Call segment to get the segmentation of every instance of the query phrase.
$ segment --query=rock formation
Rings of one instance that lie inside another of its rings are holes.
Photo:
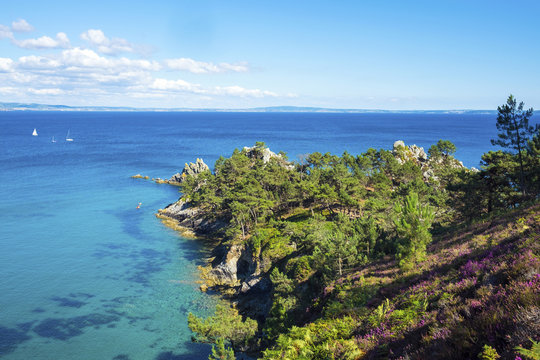
[[[435,181],[439,181],[433,169],[434,166],[444,163],[445,166],[449,166],[455,168],[465,168],[462,162],[457,160],[452,156],[443,154],[440,158],[434,159],[430,159],[422,147],[415,145],[406,146],[402,140],[394,141],[392,152],[397,161],[401,164],[405,163],[407,161],[412,161],[419,165],[422,171],[423,177],[425,182]]]
[[[195,163],[186,163],[181,173],[177,173],[172,176],[169,181],[178,183],[182,183],[186,177],[191,176],[195,176],[206,171],[210,170],[208,166],[207,166],[202,159],[197,158]]]
[[[282,159],[282,156],[273,152],[268,148],[267,147],[263,148],[256,146],[252,146],[254,147],[244,147],[243,150],[248,157],[254,159],[258,158],[263,160],[264,164],[265,163],[269,162],[271,158],[277,158]]]
[[[197,207],[193,207],[182,199],[179,200],[158,211],[158,216],[164,216],[176,220],[180,226],[193,231],[197,235],[202,236],[206,236],[218,233],[222,229],[226,226],[226,222],[220,219],[209,218],[207,213],[206,213]]]

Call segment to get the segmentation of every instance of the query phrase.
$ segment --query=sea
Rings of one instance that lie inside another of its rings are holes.
[[[456,157],[469,167],[478,167],[482,153],[493,149],[489,141],[497,135],[495,114],[356,113],[138,112],[4,111],[0,116],[0,358],[8,360],[47,359],[61,360],[84,359],[131,360],[208,359],[210,345],[194,343],[186,321],[189,312],[205,317],[213,313],[218,297],[199,291],[197,266],[203,264],[208,250],[203,241],[184,238],[161,223],[155,216],[156,211],[177,200],[180,195],[177,187],[131,178],[134,173],[167,179],[183,169],[185,163],[201,158],[212,167],[220,155],[229,156],[235,148],[254,145],[256,141],[264,141],[274,152],[285,151],[290,160],[298,160],[299,155],[314,152],[359,154],[370,148],[391,149],[396,139],[427,148],[441,139],[450,140],[457,146]],[[73,142],[65,141],[68,130]],[[35,127],[39,136],[31,136]]]

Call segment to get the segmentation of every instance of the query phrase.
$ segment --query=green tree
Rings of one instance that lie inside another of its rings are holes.
[[[399,261],[400,266],[405,269],[412,267],[416,263],[424,259],[426,251],[426,247],[431,241],[432,237],[429,231],[434,217],[434,212],[430,205],[421,205],[419,201],[418,194],[412,193],[407,196],[403,205],[399,204],[395,206],[395,212],[398,216],[395,220],[396,231],[398,235],[398,241],[396,257]]]
[[[446,157],[447,157],[454,154],[456,150],[456,147],[451,141],[447,140],[442,140],[442,139],[438,141],[436,145],[433,145],[429,148],[428,153],[430,158],[437,158],[441,156],[442,155]]]
[[[217,305],[215,315],[204,319],[198,317],[191,313],[188,314],[188,326],[196,335],[193,340],[200,342],[215,343],[221,338],[230,342],[233,349],[241,350],[245,350],[250,339],[254,337],[258,327],[257,321],[246,317],[244,321],[237,310],[229,306],[221,305]]]
[[[313,254],[316,261],[316,266],[332,277],[343,275],[344,270],[354,267],[359,263],[358,249],[359,237],[355,235],[349,236],[339,231],[335,231],[332,236],[324,239],[316,246]]]
[[[236,360],[233,349],[225,346],[225,340],[222,338],[218,338],[215,347],[213,344],[211,354],[208,359],[211,360]]]
[[[263,332],[269,340],[270,339],[275,340],[281,334],[286,332],[289,326],[294,322],[289,315],[289,311],[293,310],[297,303],[296,295],[294,292],[294,281],[288,278],[285,274],[281,272],[275,267],[270,276],[273,288],[272,293],[273,299],[271,309],[265,322],[265,326]]]
[[[518,165],[515,161],[515,156],[500,150],[495,152],[491,151],[482,155],[481,166],[482,170],[480,173],[483,193],[487,200],[487,211],[488,213],[497,208],[506,208],[510,207],[520,200],[516,198],[515,188],[513,187],[515,171]]]
[[[498,139],[491,139],[492,145],[498,145],[504,148],[508,148],[517,151],[520,168],[520,187],[522,192],[526,195],[526,187],[524,173],[524,168],[522,152],[526,147],[528,141],[534,133],[538,131],[539,125],[533,126],[529,125],[529,120],[533,113],[533,108],[524,111],[524,103],[520,101],[519,106],[512,94],[507,98],[507,103],[498,107],[498,113],[496,126],[499,131]]]
[[[527,151],[527,160],[526,177],[529,181],[529,185],[528,189],[529,193],[537,198],[540,194],[540,129],[534,137],[528,142]]]

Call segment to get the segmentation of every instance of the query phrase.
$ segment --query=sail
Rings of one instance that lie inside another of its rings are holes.
[[[36,128],[34,128],[32,135],[34,136],[38,136],[38,134]]]

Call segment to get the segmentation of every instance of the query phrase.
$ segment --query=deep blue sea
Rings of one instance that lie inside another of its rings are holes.
[[[187,313],[208,314],[212,312],[216,299],[198,290],[196,265],[201,264],[204,249],[199,241],[185,239],[162,225],[154,215],[157,210],[176,200],[179,196],[177,187],[133,179],[129,176],[139,173],[153,177],[167,178],[182,169],[185,163],[202,157],[211,167],[220,154],[230,155],[234,149],[264,141],[275,152],[284,150],[293,161],[298,155],[315,151],[358,154],[371,147],[391,149],[394,141],[400,139],[427,148],[441,139],[449,139],[457,145],[456,157],[467,166],[478,166],[481,154],[492,149],[489,139],[496,137],[495,115],[262,113],[78,112],[0,112],[0,357],[7,360],[50,359],[58,360],[81,359],[151,360],[207,359],[210,347],[191,343],[187,320]],[[65,142],[68,129],[74,142]],[[39,136],[31,136],[35,127]]]

